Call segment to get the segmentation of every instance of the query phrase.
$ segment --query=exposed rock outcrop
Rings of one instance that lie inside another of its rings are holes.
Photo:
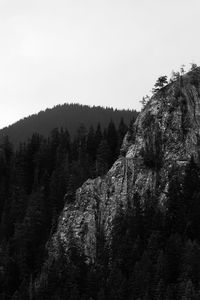
[[[141,112],[132,128],[126,135],[124,139],[121,152],[122,154],[109,171],[103,178],[99,177],[93,180],[89,179],[77,190],[75,203],[66,203],[66,204],[59,222],[58,228],[53,240],[53,247],[56,247],[58,237],[62,241],[67,252],[69,244],[69,232],[73,235],[80,248],[85,254],[89,261],[95,261],[96,255],[96,243],[99,232],[103,233],[107,242],[111,241],[111,234],[113,221],[119,208],[124,209],[130,205],[134,205],[134,194],[137,192],[140,196],[142,203],[148,200],[148,194],[155,195],[160,209],[165,209],[165,205],[168,189],[169,179],[173,167],[177,169],[180,175],[184,173],[185,167],[192,156],[196,159],[198,158],[200,141],[200,68],[196,68],[194,71],[190,72],[183,76],[175,82],[171,83],[156,93]]]

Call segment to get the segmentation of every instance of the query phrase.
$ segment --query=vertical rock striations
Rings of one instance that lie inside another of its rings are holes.
[[[93,180],[89,179],[77,190],[75,203],[66,203],[66,204],[60,219],[57,231],[53,239],[53,247],[56,248],[57,240],[61,240],[67,253],[69,246],[69,234],[72,234],[77,244],[84,253],[90,262],[94,262],[97,254],[97,240],[102,234],[108,243],[110,243],[113,221],[119,208],[124,209],[134,205],[134,193],[138,193],[142,202],[148,201],[153,198],[156,199],[159,208],[164,210],[168,189],[169,179],[172,169],[176,168],[177,172],[184,174],[185,167],[192,156],[197,159],[199,153],[200,137],[200,68],[196,68],[179,79],[163,88],[154,95],[146,106],[141,112],[133,126],[125,136],[121,150],[121,155],[106,175],[102,178],[99,177]]]

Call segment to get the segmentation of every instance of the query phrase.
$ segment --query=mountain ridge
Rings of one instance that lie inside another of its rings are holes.
[[[110,108],[98,106],[92,106],[76,104],[68,104],[66,103],[62,105],[57,105],[50,109],[45,110],[22,119],[9,126],[4,128],[0,130],[0,138],[4,136],[8,135],[12,143],[16,146],[21,142],[25,141],[34,133],[38,133],[47,137],[54,128],[61,128],[59,127],[67,128],[71,136],[75,135],[79,126],[83,123],[88,131],[90,125],[96,126],[100,122],[104,130],[107,125],[112,118],[115,125],[119,125],[120,120],[122,117],[127,124],[128,124],[132,118],[136,116],[137,112],[134,110],[121,110]]]

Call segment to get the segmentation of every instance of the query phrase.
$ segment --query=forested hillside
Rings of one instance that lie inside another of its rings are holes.
[[[78,129],[74,137],[71,137],[67,129],[54,129],[47,139],[39,134],[35,134],[30,137],[26,143],[22,144],[16,152],[13,148],[7,136],[0,145],[0,299],[17,299],[21,300],[32,299],[37,299],[32,294],[33,285],[47,256],[48,242],[57,228],[58,218],[66,201],[73,202],[75,198],[75,191],[86,179],[105,174],[116,159],[120,152],[120,146],[128,127],[121,118],[118,128],[111,120],[106,128],[102,129],[100,123],[96,127],[90,126],[88,131],[83,124]],[[45,295],[41,299],[48,299],[49,296]],[[56,295],[55,299],[59,299]]]
[[[33,293],[36,299],[44,299],[125,300],[196,300],[200,298],[200,171],[200,68],[196,68],[186,74],[179,74],[168,84],[166,78],[162,77],[158,80],[153,96],[146,104],[137,118],[136,122],[131,126],[124,140],[121,155],[115,162],[109,172],[100,178],[88,180],[77,190],[75,199],[66,198],[65,205],[59,220],[57,230],[49,242],[48,255],[39,275],[35,279],[33,287]]]
[[[0,299],[7,300],[125,300],[200,300],[200,110],[200,68],[196,68],[186,74],[178,75],[169,84],[162,76],[151,99],[149,99],[135,121],[129,125],[122,120],[117,128],[112,120],[104,130],[100,124],[87,130],[83,124],[79,128],[73,138],[65,128],[54,129],[47,138],[39,134],[34,134],[15,151],[8,138],[4,138],[0,150]]]
[[[126,123],[129,124],[131,119],[136,117],[137,113],[135,110],[119,110],[110,108],[96,107],[94,106],[92,107],[84,105],[74,104],[65,104],[63,105],[58,105],[51,109],[47,109],[36,114],[23,119],[15,123],[10,126],[0,130],[0,137],[8,135],[12,143],[16,146],[18,146],[19,142],[23,142],[27,140],[33,133],[38,133],[42,135],[47,138],[51,131],[55,128],[67,128],[71,136],[74,137],[80,125],[80,124],[84,124],[87,130],[92,124],[95,128],[100,121],[102,129],[106,128],[111,119],[112,119],[114,123],[117,128],[122,117]]]

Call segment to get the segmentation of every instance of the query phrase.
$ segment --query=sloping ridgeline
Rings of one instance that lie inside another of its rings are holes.
[[[58,218],[64,206],[66,200],[71,202],[75,200],[76,189],[82,185],[88,178],[94,178],[106,174],[119,155],[122,142],[128,128],[122,118],[117,129],[112,120],[102,132],[100,124],[87,130],[83,124],[78,129],[75,137],[71,137],[67,129],[55,128],[47,138],[37,133],[33,134],[26,142],[20,145],[19,149],[14,150],[7,136],[0,145],[0,299],[18,299],[22,300],[39,298],[35,292],[34,283],[47,256],[47,243],[55,232],[57,228]],[[52,287],[56,293],[54,298],[59,299],[57,292],[59,285],[54,275],[56,270],[52,270]],[[51,298],[50,289],[42,294],[42,299]],[[56,263],[57,268],[66,267],[63,260],[60,265]],[[65,277],[65,270],[57,272]],[[66,292],[61,288],[60,292],[65,296]],[[48,284],[51,282],[49,277]]]
[[[200,299],[200,182],[199,157],[200,143],[200,68],[194,70],[158,91],[142,111],[133,126],[125,136],[120,156],[105,176],[87,180],[77,191],[75,201],[71,202],[66,199],[66,204],[60,218],[57,230],[48,245],[48,258],[35,282],[34,291],[39,299],[72,299],[195,299]]]
[[[38,133],[44,136],[44,137],[48,137],[51,131],[55,128],[67,128],[70,134],[73,138],[82,123],[88,130],[91,125],[96,127],[99,122],[104,130],[108,125],[111,119],[112,119],[116,127],[118,126],[122,117],[127,125],[131,121],[129,120],[136,117],[137,113],[136,111],[126,110],[119,110],[110,108],[96,107],[95,106],[91,107],[86,105],[72,104],[64,104],[62,105],[58,105],[51,109],[47,109],[38,113],[25,118],[7,127],[0,130],[0,138],[7,135],[12,143],[16,146],[21,142],[25,141],[34,133]]]

